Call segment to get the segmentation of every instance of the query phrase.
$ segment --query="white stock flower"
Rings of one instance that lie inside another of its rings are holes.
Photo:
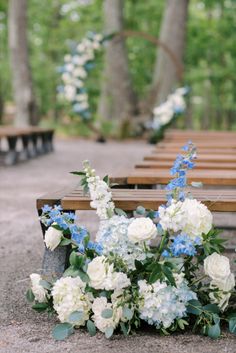
[[[58,230],[51,226],[51,228],[50,226],[46,232],[45,231],[45,236],[44,240],[46,247],[52,251],[60,244],[63,235],[62,231]]]
[[[35,273],[34,273],[30,275],[31,283],[31,288],[35,298],[35,300],[39,302],[39,303],[46,302],[47,300],[48,293],[46,289],[40,284],[40,282],[42,279],[40,275]]]
[[[160,223],[163,229],[163,230],[176,232],[181,231],[187,234],[193,240],[197,237],[201,237],[202,234],[206,234],[211,230],[213,218],[211,213],[205,205],[195,199],[185,199],[183,202],[179,201],[172,200],[171,205],[167,207],[160,206],[159,209]]]
[[[215,281],[219,281],[220,282],[225,280],[230,274],[230,266],[229,259],[226,257],[215,252],[204,259],[204,268],[205,274]]]
[[[157,234],[157,230],[156,226],[150,218],[142,217],[134,219],[128,227],[128,239],[134,243],[138,243],[148,241],[155,238]]]
[[[108,327],[116,328],[122,316],[122,308],[120,307],[115,306],[113,307],[112,303],[107,303],[107,298],[103,297],[98,297],[100,298],[95,298],[93,303],[92,306],[92,310],[94,314],[92,317],[96,327],[102,332],[104,333]],[[104,309],[109,309],[113,310],[113,313],[112,317],[107,319],[102,317],[102,313]]]
[[[85,292],[85,288],[86,284],[78,277],[73,278],[71,277],[63,277],[56,281],[52,291],[54,309],[55,309],[61,322],[68,322],[70,314],[76,311],[83,311],[83,317],[79,321],[75,323],[77,327],[78,326],[83,326],[89,318],[89,312],[91,308],[91,303],[88,296]]]

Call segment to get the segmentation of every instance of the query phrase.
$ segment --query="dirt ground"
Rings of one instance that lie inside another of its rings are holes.
[[[128,142],[124,143],[112,142],[101,144],[89,141],[76,139],[74,140],[56,140],[55,153],[12,167],[6,167],[0,166],[0,232],[1,236],[0,253],[0,272],[1,276],[0,287],[0,353],[11,353],[34,353],[79,352],[94,352],[105,353],[109,352],[136,353],[154,352],[163,353],[208,353],[219,352],[236,353],[236,340],[235,336],[224,334],[222,339],[214,341],[210,339],[190,334],[176,335],[169,337],[161,337],[153,332],[142,332],[134,336],[126,338],[117,336],[111,340],[107,340],[100,334],[91,338],[85,331],[78,331],[65,342],[55,342],[51,336],[51,330],[55,323],[55,319],[48,320],[47,315],[40,315],[32,311],[24,296],[29,283],[28,278],[29,274],[40,270],[43,251],[43,245],[41,231],[35,207],[35,201],[37,197],[51,190],[55,190],[70,184],[77,184],[77,177],[70,175],[69,171],[81,169],[81,164],[84,159],[89,159],[100,175],[104,175],[121,170],[138,160],[153,148],[143,142]],[[91,223],[90,214],[84,212],[79,215],[80,222],[84,224]],[[227,221],[231,223],[232,218]]]

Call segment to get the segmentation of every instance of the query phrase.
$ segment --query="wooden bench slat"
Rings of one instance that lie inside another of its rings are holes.
[[[236,162],[234,163],[229,163],[203,162],[197,161],[196,165],[194,169],[197,170],[202,169],[207,170],[205,169],[226,170],[236,170]],[[174,162],[161,160],[162,161],[152,161],[146,160],[135,165],[135,168],[142,168],[161,169],[159,168],[165,169],[169,169],[172,167],[173,163]]]
[[[227,155],[228,154],[216,155],[207,154],[200,155],[199,153],[197,161],[206,162],[214,162],[219,163],[217,162],[224,163],[235,163],[236,161],[236,154],[235,156]],[[162,153],[155,154],[154,153],[150,155],[144,157],[144,160],[153,161],[157,161],[161,160],[168,161],[172,161],[172,164],[176,157],[176,154]]]

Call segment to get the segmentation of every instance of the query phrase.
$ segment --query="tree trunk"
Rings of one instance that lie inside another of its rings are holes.
[[[13,91],[16,108],[15,125],[20,126],[26,126],[30,124],[35,125],[38,123],[38,117],[36,104],[33,90],[33,86],[29,60],[29,56],[27,38],[27,0],[10,0],[9,5],[9,21],[8,19],[9,27],[9,47],[11,63],[12,79]]]
[[[121,36],[117,36],[107,44],[105,56],[105,65],[102,80],[102,90],[98,110],[98,115],[102,118],[107,119],[122,120],[126,119],[135,114],[136,104],[135,94],[134,94],[128,67],[128,59],[125,44],[125,40]],[[104,0],[105,34],[110,34],[115,32],[119,32],[123,30],[123,0]]]
[[[181,66],[183,66],[183,59],[185,43],[188,8],[189,0],[167,0],[163,19],[161,27],[160,40],[170,48]],[[178,73],[178,69],[174,64],[167,52],[163,50],[163,48],[159,47],[157,53],[157,57],[154,70],[153,81],[150,93],[150,98],[149,105],[159,104],[164,101],[165,101],[168,95],[174,87],[177,81],[181,80],[181,73]]]

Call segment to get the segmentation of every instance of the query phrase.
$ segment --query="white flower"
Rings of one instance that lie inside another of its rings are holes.
[[[130,285],[130,281],[125,273],[119,272],[115,272],[113,268],[113,264],[109,265],[106,261],[105,256],[99,256],[95,258],[88,264],[87,273],[90,279],[90,286],[96,289],[115,290],[119,290],[124,288]]]
[[[138,282],[139,290],[139,306],[140,318],[146,321],[151,325],[154,325],[158,328],[162,327],[167,328],[171,326],[175,319],[181,318],[186,315],[186,306],[189,300],[197,299],[196,294],[189,289],[186,282],[183,277],[183,275],[177,275],[176,278],[177,279],[176,283],[177,287],[173,287],[168,285],[164,282],[160,282],[159,280],[152,284],[148,284],[146,280],[142,280]]]
[[[185,225],[183,229],[182,229],[190,238],[194,239],[197,237],[203,235],[201,234],[206,234],[211,230],[212,226],[213,218],[212,214],[205,205],[195,199],[185,199],[184,203],[183,201],[182,209],[184,212],[185,221]]]
[[[128,227],[128,239],[134,243],[138,243],[148,241],[155,238],[157,234],[157,230],[156,226],[150,218],[140,217],[141,218],[134,219]]]
[[[45,232],[45,238],[44,240],[46,247],[52,251],[60,244],[63,235],[62,231],[58,230],[51,226],[51,227],[47,228],[49,229]]]
[[[77,327],[78,326],[83,326],[89,318],[89,314],[91,307],[91,303],[88,296],[85,292],[85,288],[86,284],[78,277],[73,278],[71,277],[63,277],[56,281],[52,291],[53,301],[54,310],[55,309],[61,322],[68,322],[70,314],[75,311],[79,311],[83,312],[83,317],[79,321],[75,323]]]
[[[113,307],[112,303],[107,303],[107,298],[103,297],[99,297],[101,298],[95,298],[93,303],[92,306],[92,310],[94,314],[92,318],[96,326],[101,332],[105,332],[107,328],[111,327],[116,328],[122,316],[122,308],[120,307],[115,306]],[[113,310],[113,314],[112,317],[107,319],[102,317],[102,313],[104,309],[109,309]]]
[[[30,275],[31,283],[31,288],[35,298],[35,300],[39,302],[39,303],[46,302],[47,300],[48,293],[46,289],[40,284],[40,282],[42,279],[40,275],[34,273]]]
[[[99,227],[98,233],[96,235],[96,241],[102,244],[103,248],[103,255],[108,256],[110,252],[119,256],[127,267],[128,269],[135,270],[135,259],[141,261],[145,260],[146,256],[142,244],[135,244],[128,239],[128,225],[134,220],[122,216],[115,215],[107,220],[101,221]],[[119,245],[122,244],[122,246]]]
[[[229,260],[226,256],[220,255],[215,252],[207,257],[204,261],[204,268],[205,274],[215,281],[221,282],[223,281],[224,282],[226,278],[230,275],[230,265]]]
[[[229,273],[231,274],[223,280],[219,281],[217,280],[212,280],[210,284],[210,288],[213,289],[218,289],[218,291],[211,292],[209,295],[211,302],[217,304],[222,311],[224,311],[228,305],[229,300],[231,295],[230,291],[234,289],[235,283],[235,278],[233,273]]]
[[[88,264],[87,273],[90,279],[90,283],[93,288],[98,289],[103,289],[104,287],[104,283],[106,279],[108,271],[109,271],[109,264],[104,262],[106,260],[105,256],[99,256],[95,258]]]
[[[160,223],[164,231],[171,231],[176,232],[181,231],[187,234],[193,241],[196,237],[200,237],[204,234],[208,233],[212,227],[212,223],[213,219],[212,215],[205,205],[195,199],[185,199],[183,202],[179,201],[172,200],[171,205],[166,208],[161,205],[159,208]]]

